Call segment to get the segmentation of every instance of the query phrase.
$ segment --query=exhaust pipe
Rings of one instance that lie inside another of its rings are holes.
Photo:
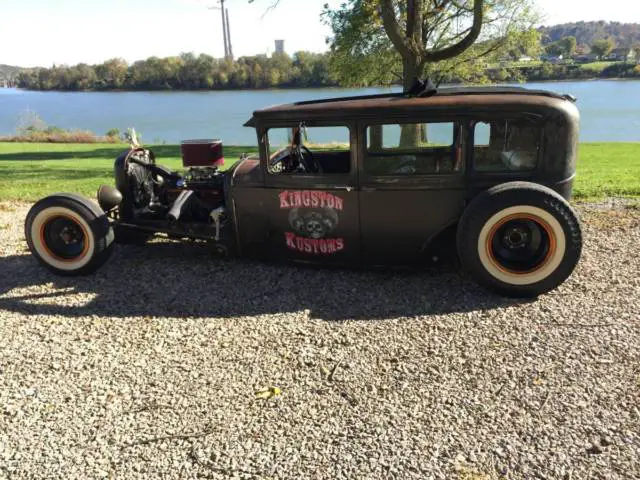
[[[167,215],[170,220],[174,221],[178,221],[180,217],[184,211],[190,199],[194,192],[191,190],[183,190],[180,194],[175,201]]]

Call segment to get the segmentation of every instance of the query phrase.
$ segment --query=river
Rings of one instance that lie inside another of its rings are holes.
[[[67,128],[87,129],[102,135],[113,127],[123,131],[130,126],[141,132],[144,143],[176,143],[187,138],[219,138],[229,145],[249,145],[257,143],[254,130],[242,126],[254,110],[276,104],[327,97],[387,92],[382,88],[352,89],[257,90],[233,91],[177,92],[39,92],[0,88],[0,135],[12,134],[28,111],[37,113],[47,124]],[[576,96],[581,115],[580,140],[584,142],[607,142],[640,141],[640,81],[598,80],[594,81],[532,83],[523,85],[530,88],[540,88]]]

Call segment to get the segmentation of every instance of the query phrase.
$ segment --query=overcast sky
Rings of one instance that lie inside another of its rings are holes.
[[[49,66],[53,64],[98,63],[112,57],[123,57],[129,62],[151,56],[169,56],[184,52],[207,53],[220,58],[223,54],[220,11],[206,8],[218,4],[217,0],[63,0],[0,0],[0,64],[24,66]],[[275,39],[284,39],[286,52],[292,53],[297,50],[326,51],[325,39],[331,31],[321,23],[319,16],[324,4],[338,5],[345,0],[281,0],[277,8],[264,14],[272,0],[256,0],[250,5],[247,0],[225,0],[229,12],[233,54],[239,56],[273,52]],[[536,0],[545,18],[545,24],[584,20],[602,20],[626,22],[640,22],[640,0],[609,0],[605,2],[592,0]]]

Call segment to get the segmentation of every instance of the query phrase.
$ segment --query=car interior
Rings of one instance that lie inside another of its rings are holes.
[[[294,173],[301,174],[342,174],[350,172],[351,157],[349,139],[349,130],[345,127],[318,127],[308,128],[302,123],[296,127],[289,129],[274,128],[268,131],[269,147],[269,158],[268,169],[271,174],[278,174]],[[328,137],[329,141],[323,141],[324,137],[331,134],[322,130],[332,130],[334,136]],[[312,141],[317,137],[320,141]]]
[[[372,175],[422,175],[448,173],[461,170],[463,163],[461,130],[459,126],[452,123],[440,124],[440,131],[434,132],[430,125],[425,124],[387,125],[377,126],[383,129],[376,142],[372,129],[377,127],[368,127],[367,131],[368,141],[367,156],[365,164],[365,171]],[[403,138],[406,134],[400,133],[403,128],[415,129],[414,138],[409,135],[409,139]],[[388,130],[392,130],[390,134],[386,134]],[[430,136],[435,133],[434,139]]]
[[[509,120],[497,120],[489,122],[479,122],[474,125],[474,143],[475,169],[481,171],[496,171],[529,170],[535,168],[537,159],[540,139],[540,128],[530,122]]]

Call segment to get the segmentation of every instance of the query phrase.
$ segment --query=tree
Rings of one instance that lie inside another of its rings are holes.
[[[577,42],[575,36],[566,36],[568,37],[563,37],[559,40],[551,43],[545,46],[545,50],[547,54],[552,55],[558,56],[562,55],[566,57],[570,57],[574,55],[576,50],[576,46]]]
[[[576,50],[577,41],[574,36],[567,36],[559,40],[563,53],[566,57],[570,57],[574,55]]]
[[[333,36],[329,39],[331,56],[330,64],[332,72],[342,83],[356,85],[390,83],[400,80],[405,90],[409,88],[415,78],[430,75],[440,76],[446,79],[473,80],[482,78],[488,62],[496,61],[521,44],[539,38],[533,27],[537,18],[527,0],[365,0],[349,0],[336,9],[324,8],[323,19],[333,29]]]
[[[638,42],[633,44],[632,49],[634,53],[636,63],[639,64],[640,64],[640,42]]]
[[[439,29],[450,29],[451,15],[458,19],[464,15],[464,9],[453,7],[458,11],[452,12],[446,11],[446,1],[406,0],[407,3],[390,0],[380,0],[378,10],[381,17],[385,32],[402,58],[403,74],[403,87],[405,91],[409,89],[416,78],[421,76],[427,62],[437,62],[458,56],[470,47],[477,39],[481,32],[483,17],[483,0],[475,0],[473,4],[473,18],[471,26],[450,39],[448,43],[439,46],[434,43],[429,49],[429,39],[430,33],[441,36],[447,31]],[[404,17],[404,28],[402,27],[399,18]]]
[[[123,59],[119,58],[115,58],[106,61],[102,64],[95,66],[95,72],[98,79],[103,82],[103,86],[107,88],[118,89],[123,87],[126,81],[128,70],[128,63]]]
[[[333,75],[343,83],[353,85],[388,84],[400,81],[405,91],[410,88],[415,79],[426,75],[445,80],[483,80],[488,62],[495,61],[502,55],[506,55],[520,43],[537,42],[538,38],[533,26],[537,18],[525,0],[395,0],[348,0],[335,10],[325,6],[322,19],[334,30],[330,40],[330,65]],[[401,144],[406,145],[420,141],[421,133],[418,128],[412,129],[404,127],[402,131]]]
[[[607,55],[612,51],[614,47],[614,43],[612,38],[597,40],[591,45],[591,52],[601,58]]]

